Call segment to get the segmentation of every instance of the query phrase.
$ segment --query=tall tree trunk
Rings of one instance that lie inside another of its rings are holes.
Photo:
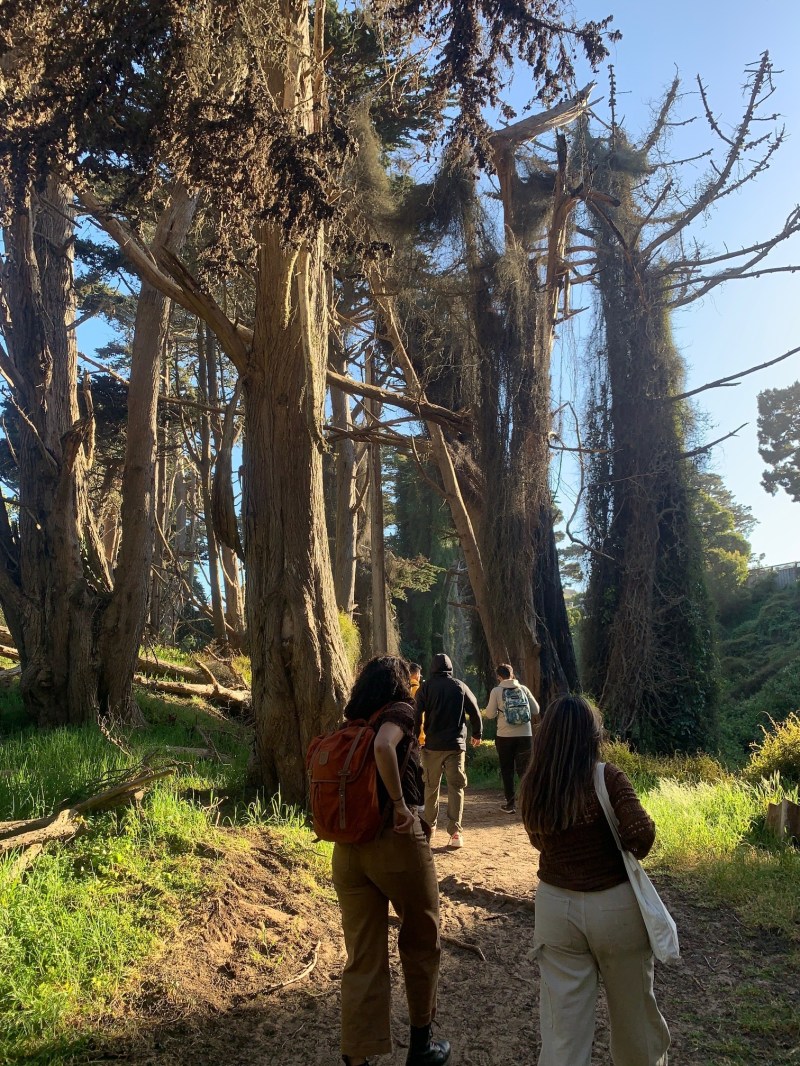
[[[247,574],[247,610],[258,770],[262,785],[293,803],[305,802],[305,752],[313,734],[339,721],[349,685],[349,671],[339,629],[325,519],[322,472],[324,398],[328,344],[327,303],[321,234],[295,256],[284,248],[277,233],[265,227],[259,249],[256,324],[248,371],[243,377],[246,434],[244,444],[244,545]]]
[[[496,662],[503,662],[508,656],[506,645],[497,632],[491,616],[489,591],[480,550],[469,513],[463,498],[451,455],[441,426],[432,422],[426,422],[433,454],[441,477],[445,494],[466,563],[470,581],[489,649]],[[408,390],[415,399],[425,400],[425,393],[405,346],[391,298],[383,293],[383,283],[374,272],[371,281],[373,296],[385,321],[395,360],[405,379]]]
[[[384,655],[388,653],[388,616],[382,474],[381,447],[379,443],[370,443],[367,450],[367,457],[369,482],[370,556],[372,575],[372,638],[371,647],[373,655]],[[366,379],[368,384],[375,384],[374,357],[371,351],[367,354]],[[366,400],[365,407],[372,419],[379,419],[381,407],[376,401]]]
[[[338,608],[352,618],[355,607],[357,518],[356,507],[356,449],[354,441],[346,435],[335,443],[335,540],[334,581]],[[332,425],[346,434],[352,429],[352,418],[349,399],[345,393],[335,387],[330,387]],[[347,370],[346,355],[343,350],[334,348],[332,361],[337,372],[345,374]]]
[[[227,638],[225,618],[219,570],[219,557],[212,502],[212,432],[210,411],[202,410],[200,416],[200,450],[197,457],[208,560],[208,573],[215,640],[225,643]],[[198,383],[201,400],[207,406],[217,403],[218,398],[216,384],[214,339],[208,325],[198,323]]]
[[[93,541],[85,478],[93,428],[90,416],[82,420],[78,405],[77,350],[74,323],[73,252],[74,228],[71,199],[65,188],[50,180],[43,199],[28,198],[24,207],[16,210],[5,236],[7,256],[4,283],[11,322],[10,353],[18,378],[16,393],[20,431],[19,466],[20,491],[18,579],[22,595],[19,604],[4,596],[3,605],[21,655],[21,694],[27,710],[42,726],[89,721],[98,711],[97,665],[92,652],[96,608],[109,591],[110,580],[96,532]],[[92,567],[95,584],[89,584],[84,566],[84,550],[88,567]]]
[[[227,632],[227,639],[238,648],[244,648],[246,635],[245,626],[245,609],[244,592],[241,581],[238,557],[234,551],[223,543],[220,547],[220,551],[225,593],[225,616]]]
[[[152,533],[145,516],[151,509],[158,357],[162,341],[158,326],[165,297],[145,290],[138,310],[130,391],[126,469],[123,477],[122,532],[114,591],[102,543],[89,506],[86,474],[93,460],[94,422],[88,379],[83,384],[84,412],[79,409],[74,313],[72,197],[67,189],[50,179],[44,198],[37,202],[31,194],[23,209],[16,210],[5,238],[9,260],[2,280],[11,319],[11,359],[20,429],[20,528],[13,574],[20,596],[0,581],[0,596],[21,654],[21,694],[28,711],[41,725],[70,724],[92,720],[97,714],[132,717],[131,682],[146,609]],[[190,219],[174,207],[160,222],[157,240],[181,240]]]
[[[134,332],[130,383],[128,393],[128,416],[121,514],[122,533],[117,563],[114,574],[114,592],[104,617],[99,642],[101,711],[113,718],[132,720],[138,718],[138,710],[133,700],[131,685],[146,617],[155,534],[155,466],[158,434],[157,409],[162,355],[170,317],[170,301],[148,281],[143,281],[139,295]],[[182,247],[194,216],[196,199],[179,186],[159,221],[153,243],[155,248],[174,252]]]

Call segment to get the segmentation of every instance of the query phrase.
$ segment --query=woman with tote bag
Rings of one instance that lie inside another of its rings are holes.
[[[667,1024],[658,1009],[653,992],[653,953],[647,931],[623,858],[595,789],[594,776],[599,757],[602,726],[599,712],[581,696],[562,696],[548,706],[534,739],[530,764],[521,785],[521,816],[532,843],[540,852],[534,940],[541,978],[540,1022],[542,1045],[539,1066],[590,1066],[599,977],[605,987],[611,1026],[610,1049],[614,1066],[667,1066],[670,1040]],[[640,860],[650,851],[655,838],[655,827],[623,771],[605,763],[602,774],[622,848]]]

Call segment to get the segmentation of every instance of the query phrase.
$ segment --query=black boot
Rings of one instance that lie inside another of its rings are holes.
[[[342,1059],[346,1066],[351,1066],[351,1061],[349,1057],[343,1054]],[[365,1060],[364,1066],[370,1066],[369,1061]]]
[[[446,1040],[433,1040],[432,1035],[432,1025],[427,1025],[418,1027],[411,1025],[410,1030],[410,1042],[408,1055],[406,1061],[406,1066],[444,1066],[449,1062],[451,1050],[450,1043]]]

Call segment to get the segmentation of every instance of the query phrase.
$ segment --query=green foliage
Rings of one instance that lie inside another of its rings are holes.
[[[760,456],[773,468],[764,472],[761,485],[771,494],[775,495],[779,487],[784,489],[794,502],[800,502],[800,380],[785,388],[765,390],[758,395],[758,435]]]
[[[772,727],[769,731],[765,730],[761,742],[753,745],[753,751],[746,769],[746,774],[749,779],[757,781],[778,774],[782,780],[800,786],[800,714],[792,713],[781,723],[772,722]]]
[[[730,780],[731,774],[719,761],[706,754],[692,755],[654,755],[635,751],[624,741],[609,739],[602,744],[601,759],[620,767],[635,784],[638,790],[643,791],[654,788],[662,778],[688,784],[724,782]]]
[[[409,559],[398,556],[391,552],[386,552],[386,561],[387,580],[393,599],[406,600],[408,591],[423,593],[429,592],[437,580],[443,568],[435,566],[421,554]]]
[[[350,616],[345,611],[339,611],[339,625],[347,659],[352,673],[355,674],[360,660],[361,650],[361,637],[357,626]]]
[[[762,727],[768,726],[770,718],[779,723],[800,706],[800,585],[776,590],[771,577],[752,585],[745,586],[721,610],[718,621],[720,671],[723,679],[720,705],[721,747],[726,758],[740,764],[744,762],[752,743],[760,738]]]
[[[718,610],[731,601],[746,580],[751,549],[748,536],[755,524],[750,509],[737,503],[725,486],[720,476],[714,473],[696,471],[693,476],[694,508],[703,548],[706,582],[712,598]]]
[[[395,528],[391,536],[387,537],[387,546],[397,558],[425,560],[424,567],[417,568],[416,585],[407,586],[405,597],[396,603],[403,653],[409,660],[419,662],[425,672],[432,656],[442,650],[442,646],[447,594],[449,583],[447,571],[457,559],[458,548],[448,511],[438,496],[420,476],[413,461],[399,453],[390,459],[391,469],[388,483],[394,499]]]
[[[20,703],[14,689],[3,691],[0,714],[0,820],[45,815],[69,799],[79,799],[93,791],[104,778],[139,765],[143,756],[165,746],[199,746],[198,726],[219,750],[234,757],[231,767],[204,760],[179,767],[176,776],[163,781],[147,794],[141,806],[89,817],[86,832],[65,845],[49,845],[22,877],[14,870],[15,854],[0,860],[0,1061],[56,1061],[55,1049],[70,1043],[77,1023],[106,1009],[141,961],[158,949],[160,941],[183,922],[214,882],[215,863],[230,847],[245,846],[239,838],[223,837],[218,827],[217,798],[242,789],[249,750],[248,737],[236,724],[200,707],[138,694],[149,724],[123,740],[132,754],[127,755],[91,726],[42,732],[27,727],[19,716]],[[279,802],[255,816],[244,807],[232,817],[235,824],[279,825],[287,840],[309,845],[309,832]]]
[[[467,773],[471,784],[486,787],[500,787],[500,780],[499,763],[495,743],[491,740],[485,740],[477,747],[467,747]]]

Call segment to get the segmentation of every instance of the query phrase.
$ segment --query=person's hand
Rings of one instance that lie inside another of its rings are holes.
[[[477,747],[481,744],[481,739],[473,736],[471,739],[471,743],[473,747]]]
[[[414,816],[404,801],[394,804],[393,811],[393,827],[395,832],[401,834],[407,834],[413,832]]]

